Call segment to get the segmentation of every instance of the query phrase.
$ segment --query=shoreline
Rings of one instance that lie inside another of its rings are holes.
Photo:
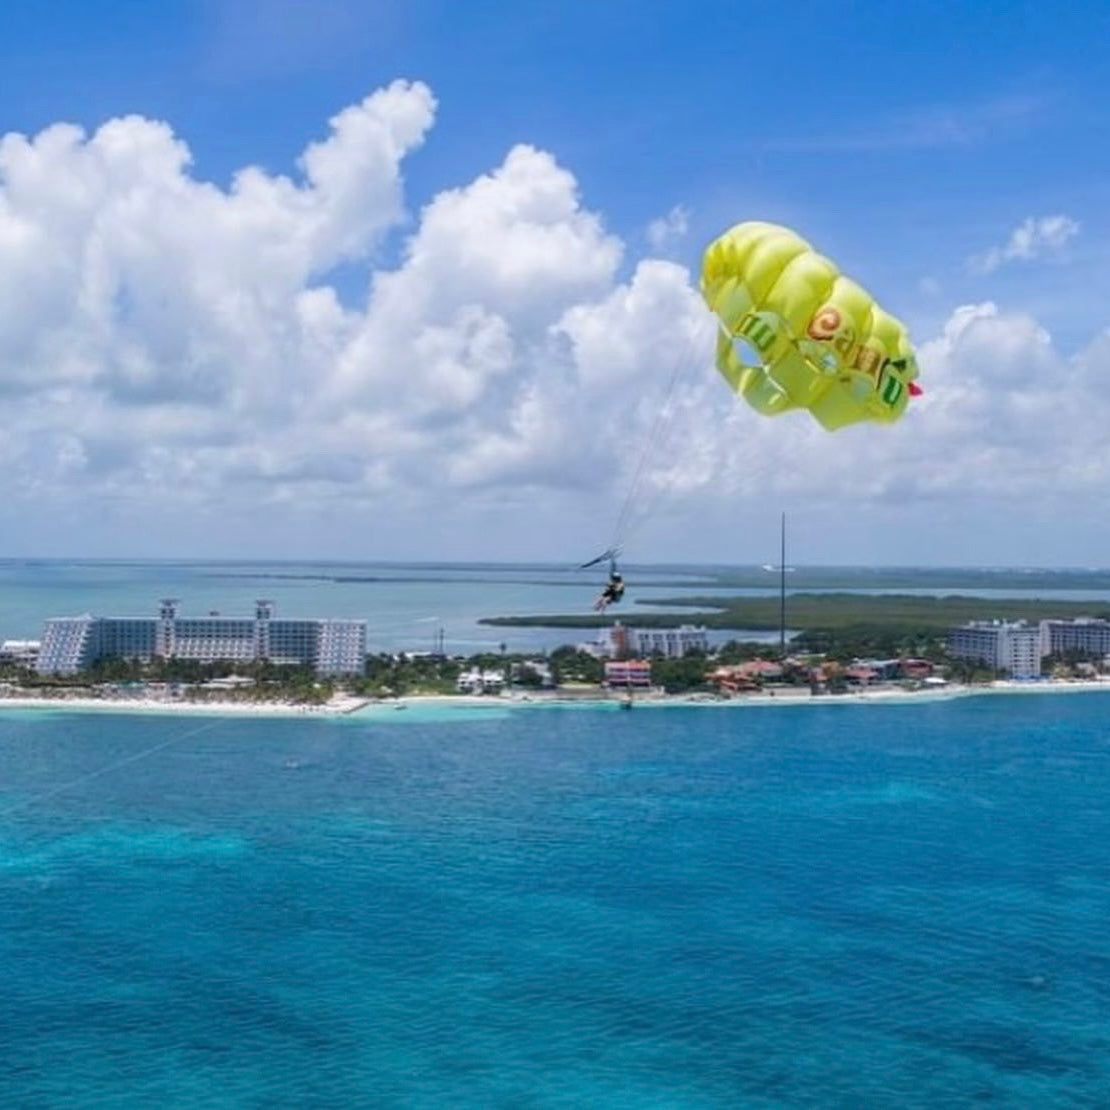
[[[369,699],[346,695],[332,699],[324,704],[312,705],[289,702],[193,701],[127,697],[111,698],[15,696],[2,695],[0,699],[0,713],[9,710],[42,710],[115,713],[138,713],[175,716],[299,717],[304,716],[327,717],[349,716],[372,704]]]
[[[235,701],[173,701],[150,698],[108,698],[0,696],[0,712],[33,710],[191,716],[266,717],[301,717],[366,719],[401,710],[423,708],[447,711],[478,711],[551,708],[618,709],[627,701],[624,695],[590,691],[572,694],[546,693],[519,693],[497,696],[453,695],[411,695],[383,701],[344,694],[318,706],[286,702],[254,703]],[[798,706],[929,703],[967,697],[1015,694],[1059,694],[1110,691],[1110,677],[1102,679],[1022,681],[1000,680],[981,686],[952,685],[918,690],[884,687],[839,694],[812,695],[808,689],[779,688],[775,690],[724,697],[703,693],[669,695],[647,691],[631,699],[635,709],[700,708],[729,709]]]

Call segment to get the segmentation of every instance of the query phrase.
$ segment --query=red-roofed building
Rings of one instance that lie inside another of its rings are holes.
[[[908,679],[920,680],[932,676],[935,669],[934,665],[931,661],[924,659],[906,658],[901,660],[901,675]]]
[[[867,685],[881,679],[881,671],[875,667],[861,663],[855,663],[844,668],[841,674],[847,683],[853,685]]]
[[[758,689],[761,682],[779,679],[783,676],[783,666],[778,662],[756,659],[733,665],[719,666],[708,676],[708,680],[723,690],[737,691]]]

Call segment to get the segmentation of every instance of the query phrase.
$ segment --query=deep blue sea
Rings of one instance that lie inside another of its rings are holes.
[[[489,1108],[1108,1107],[1110,1098],[1110,696],[1028,694],[916,704],[750,708],[415,710],[337,720],[189,718],[29,711],[0,713],[0,1107],[20,1108]]]

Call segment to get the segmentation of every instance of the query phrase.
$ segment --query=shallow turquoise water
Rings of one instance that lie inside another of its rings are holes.
[[[1110,696],[1092,695],[972,698],[924,705],[614,712],[548,710],[375,720],[209,720],[29,712],[0,715],[0,1099],[2,1107],[1094,1107],[1110,1105]]]

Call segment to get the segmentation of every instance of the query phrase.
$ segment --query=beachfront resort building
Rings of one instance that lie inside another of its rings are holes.
[[[0,664],[12,664],[20,666],[33,668],[37,660],[40,648],[40,642],[31,640],[5,640],[0,646]]]
[[[1099,618],[1079,618],[1071,620],[1052,619],[1041,622],[1042,638],[1042,649],[1045,654],[1060,654],[1071,651],[1079,652],[1102,659],[1110,655],[1110,621]]]
[[[502,670],[485,670],[481,668],[475,668],[459,674],[456,683],[456,688],[459,693],[472,694],[496,695],[501,693],[505,685],[505,676]]]
[[[949,653],[956,657],[981,661],[1016,678],[1040,677],[1042,661],[1047,656],[1076,651],[1101,659],[1110,657],[1110,620],[1090,617],[1073,619],[1049,619],[1038,622],[975,621],[951,630],[949,634]]]
[[[652,684],[650,661],[637,659],[605,662],[605,683],[609,688],[626,689],[649,689]]]
[[[949,631],[948,650],[951,656],[983,663],[997,670],[1007,672],[1012,678],[1025,679],[1041,677],[1041,659],[1046,654],[1041,625],[1024,621],[1012,622],[994,620],[990,621],[973,621]]]
[[[704,627],[683,625],[676,628],[656,629],[639,629],[627,627],[616,621],[613,626],[601,629],[595,643],[583,645],[584,649],[601,658],[620,658],[630,656],[662,656],[668,658],[680,658],[694,652],[709,654],[708,633]]]
[[[72,675],[107,656],[150,662],[156,659],[187,659],[202,662],[264,662],[312,667],[319,676],[327,676],[364,673],[368,624],[363,620],[337,619],[286,620],[273,618],[273,602],[266,600],[257,601],[254,618],[227,618],[217,615],[198,618],[179,617],[175,599],[162,600],[158,618],[107,618],[88,615],[47,620],[36,664],[39,674]]]

